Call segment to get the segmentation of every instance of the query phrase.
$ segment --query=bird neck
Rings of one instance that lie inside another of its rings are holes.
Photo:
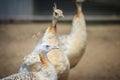
[[[52,21],[52,23],[50,27],[49,26],[46,32],[48,33],[52,33],[55,34],[56,33],[56,29],[57,19],[54,18]]]
[[[82,11],[81,4],[80,2],[76,2],[77,12],[77,14],[79,17]]]
[[[57,20],[54,16],[52,22],[51,27],[52,27],[56,29],[56,27],[58,19]]]
[[[82,32],[85,31],[86,33],[86,25],[83,13],[81,7],[81,3],[80,2],[76,2],[77,12],[73,19],[73,21],[72,26],[73,26],[71,34],[76,34],[74,33],[79,34],[81,33],[82,30]]]
[[[47,54],[42,54],[40,53],[39,55],[41,63],[44,67],[48,67],[49,66],[49,62],[47,56]]]
[[[48,78],[47,80],[50,80],[48,79],[53,80],[57,80],[57,74],[54,66],[52,65],[54,64],[51,64],[47,57],[47,54],[43,55],[45,54],[40,53],[39,55],[41,64],[42,64],[41,70],[37,73],[39,79],[40,77],[40,80],[43,80],[41,79],[41,75],[46,78]],[[46,76],[47,76],[48,77],[46,77]]]
[[[80,2],[76,2],[77,10],[77,12],[73,19],[72,26],[73,26],[71,32],[70,36],[71,34],[71,40],[76,42],[76,41],[79,37],[79,39],[83,39],[83,41],[86,40],[87,35],[86,32],[86,25],[83,13],[82,14],[82,10],[81,7]],[[78,40],[78,42],[79,42],[79,41]],[[77,38],[77,39],[76,39],[76,38]]]
[[[45,80],[58,80],[57,77],[57,73],[55,67],[54,68],[53,64],[48,64],[50,65],[46,68],[47,67],[42,67],[40,71],[36,73],[36,77],[37,76],[39,80],[43,80],[45,77]],[[42,76],[42,77],[41,78],[41,76]]]
[[[54,37],[55,39],[56,35],[56,29],[57,19],[53,19],[51,26],[47,28],[47,30],[45,32],[44,36],[42,40],[45,41],[49,39],[51,39],[51,37]]]
[[[43,56],[46,61],[47,59],[47,54],[48,52],[44,53],[42,53]]]

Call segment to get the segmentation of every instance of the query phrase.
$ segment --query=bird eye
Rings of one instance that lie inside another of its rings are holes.
[[[50,47],[51,46],[47,45],[44,47],[48,50]]]
[[[51,47],[48,45],[46,45],[46,48]]]
[[[55,14],[56,15],[57,15],[56,11]]]

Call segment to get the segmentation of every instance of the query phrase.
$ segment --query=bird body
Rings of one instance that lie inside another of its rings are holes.
[[[66,55],[64,54],[63,53],[60,49],[54,49],[50,51],[47,55],[48,55],[48,59],[53,63],[53,66],[54,64],[58,75],[58,79],[61,80],[67,80],[69,73],[70,68],[70,64],[68,59]],[[54,57],[53,58],[53,56],[54,56]]]
[[[57,80],[57,73],[53,64],[51,64],[49,60],[48,60],[46,55],[45,57],[46,54],[43,55],[41,52],[38,56],[39,56],[39,62],[38,63],[34,63],[29,65],[29,69],[32,70],[28,72],[18,73],[7,77],[0,79],[3,80]]]
[[[30,55],[29,53],[29,56],[25,57],[23,61],[23,64],[20,70],[20,72],[24,72],[27,68],[27,71],[29,71],[34,70],[35,66],[29,69],[30,65],[34,63],[34,64],[38,62],[37,55],[40,52],[44,53],[43,54],[47,52],[49,52],[49,54],[47,54],[48,58],[48,59],[55,67],[57,74],[59,80],[63,80],[62,79],[64,80],[68,78],[70,66],[69,61],[67,57],[61,50],[59,46],[59,42],[58,40],[56,28],[57,26],[57,22],[59,18],[63,16],[62,10],[58,9],[55,8],[54,10],[52,23],[50,27],[48,27],[44,34],[43,38],[41,40]],[[32,62],[29,61],[31,60]],[[24,68],[25,65],[25,70]],[[34,57],[35,56],[37,57]],[[26,66],[27,64],[27,67]]]
[[[73,19],[72,25],[72,29],[70,34],[66,36],[60,36],[59,38],[60,46],[62,50],[64,53],[65,54],[67,55],[70,62],[71,67],[70,65],[71,69],[72,68],[77,65],[77,64],[83,55],[86,47],[87,37],[86,25],[83,13],[81,9],[80,0],[76,0],[77,13],[75,15]]]
[[[62,53],[63,52],[59,49],[54,49],[50,51],[49,51],[47,55],[48,56],[48,60],[54,65],[59,79],[60,80],[64,78],[64,79],[67,78],[68,78],[69,71],[70,67],[69,61],[66,55]],[[21,72],[23,72],[23,73],[27,72],[31,71],[29,72],[34,71],[38,71],[39,69],[39,65],[38,64],[40,60],[39,59],[38,53],[37,55],[35,54],[30,54],[25,57],[23,62],[25,63],[23,63],[24,65],[22,68],[22,70],[25,70]],[[33,65],[34,63],[34,67]]]

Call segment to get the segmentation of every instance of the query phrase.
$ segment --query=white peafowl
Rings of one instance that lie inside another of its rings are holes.
[[[58,74],[58,80],[67,80],[69,75],[70,64],[68,59],[66,55],[66,54],[63,53],[60,48],[56,49],[54,49],[49,52],[48,54],[48,58],[51,62],[52,63],[55,65],[56,70]],[[50,33],[47,33],[47,35],[51,33],[51,32],[55,35],[56,35],[55,37],[54,35],[54,39],[58,41],[54,41],[53,45],[54,43],[54,45],[57,44],[58,46],[59,48],[59,41],[57,35],[56,34],[57,34],[56,30],[57,26],[57,22],[60,17],[60,15],[62,12],[62,10],[58,9],[57,8],[56,4],[54,8],[53,19],[52,24],[50,28],[46,29],[48,30],[46,31]],[[49,36],[44,36],[47,37]]]
[[[69,35],[59,36],[59,40],[62,51],[68,56],[70,63],[70,67],[72,68],[76,66],[79,61],[82,57],[84,53],[86,47],[87,37],[86,25],[83,13],[81,7],[81,1],[84,1],[82,0],[76,0],[75,3],[76,1],[77,12],[74,17],[73,20],[72,25],[72,29],[70,34]]]
[[[24,58],[23,63],[21,67],[19,72],[21,72],[32,71],[29,69],[30,68],[25,66],[27,65],[28,67],[28,63],[29,65],[35,63],[37,63],[35,62],[39,59],[38,58],[36,55],[40,53],[38,52],[40,52],[44,53],[49,52],[47,55],[50,62],[54,65],[57,72],[58,78],[60,80],[67,80],[69,73],[70,66],[69,61],[66,55],[63,53],[62,52],[59,47],[59,43],[57,35],[56,26],[57,28],[57,22],[59,19],[59,18],[63,17],[63,13],[62,10],[56,8],[56,5],[55,5],[53,14],[53,18],[51,26],[47,28],[47,29],[43,37],[38,43],[38,44],[33,51],[33,52]],[[51,47],[55,49],[50,50],[50,51],[49,50]],[[28,61],[30,60],[31,62]]]
[[[0,80],[57,80],[57,73],[53,64],[51,64],[47,57],[47,53],[41,54],[43,53],[39,53],[38,55],[39,59],[39,61],[35,63],[30,65],[29,68],[30,70],[32,68],[33,69],[34,66],[34,70],[31,70],[30,72],[19,73],[12,75],[9,76],[1,79]]]

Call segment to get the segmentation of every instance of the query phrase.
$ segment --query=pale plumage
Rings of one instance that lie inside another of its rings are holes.
[[[49,51],[53,49],[57,49],[59,47],[52,45],[48,44],[46,45],[45,43],[41,43],[40,49],[41,48],[43,49],[40,51],[34,51],[30,54],[28,54],[28,55],[24,57],[22,64],[19,70],[20,73],[24,72],[28,72],[32,70],[32,68],[29,68],[30,66],[31,65],[39,62],[39,56],[38,55],[40,52],[44,54],[48,53]],[[37,65],[36,64],[36,66],[37,66]],[[34,70],[34,67],[33,68]]]
[[[30,54],[24,58],[23,64],[21,68],[20,67],[20,72],[22,72],[26,71],[27,68],[27,72],[28,71],[32,71],[29,69],[29,65],[30,65],[37,62],[38,61],[38,57],[35,55],[38,54],[40,52],[46,53],[46,51],[49,51],[48,55],[47,55],[50,62],[54,65],[57,72],[58,78],[59,80],[63,80],[61,79],[66,80],[68,78],[70,65],[69,62],[69,61],[66,55],[60,50],[59,46],[59,42],[58,40],[56,28],[57,22],[59,19],[59,18],[63,17],[63,13],[62,10],[58,9],[57,10],[55,6],[53,14],[53,18],[51,26],[47,28],[47,29],[43,37],[36,47],[33,51],[32,54]],[[31,60],[33,62],[28,62]],[[33,57],[36,56],[35,58]],[[24,68],[25,65],[25,70]],[[27,64],[27,67],[26,66]]]
[[[55,50],[51,50],[48,54],[48,58],[51,62],[52,63],[54,64],[58,75],[58,80],[67,80],[69,75],[70,65],[69,61],[66,55],[64,54],[63,53],[60,49],[53,49]]]
[[[30,72],[18,73],[7,77],[0,79],[3,80],[57,80],[57,73],[53,64],[51,64],[47,58],[47,54],[43,54],[41,53],[37,56],[39,56],[39,61],[36,63],[29,65],[29,69],[32,70]],[[37,68],[36,66],[37,64]],[[34,70],[33,68],[34,66]]]
[[[81,9],[81,5],[80,1],[82,0],[76,0],[77,13],[75,15],[73,19],[72,25],[72,29],[70,34],[66,36],[60,36],[59,39],[60,45],[62,50],[68,57],[70,62],[71,68],[72,68],[77,65],[77,64],[83,55],[86,47],[87,37],[86,25],[83,13]]]
[[[25,73],[20,73],[9,76],[2,79],[0,80],[38,80],[36,76],[33,74],[35,73],[29,72]]]

